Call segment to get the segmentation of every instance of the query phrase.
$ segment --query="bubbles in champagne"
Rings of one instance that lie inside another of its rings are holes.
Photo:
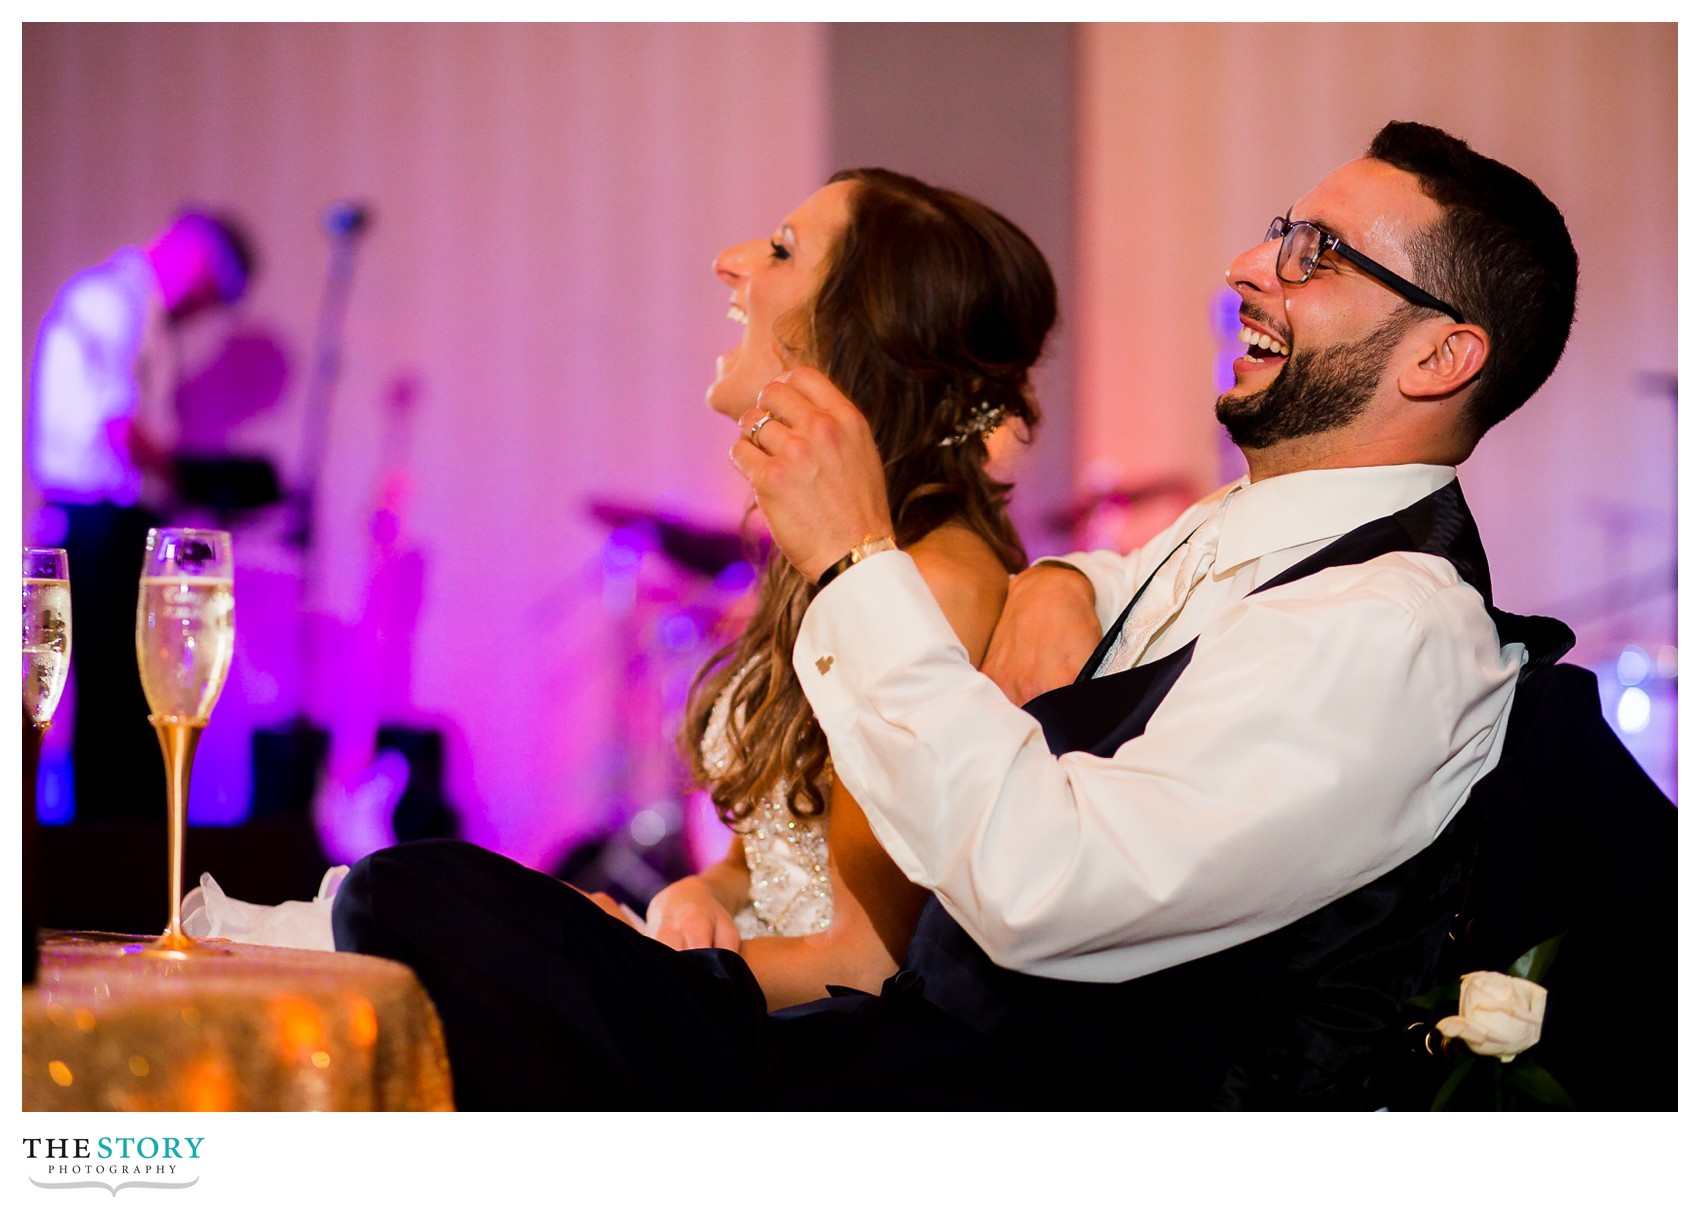
[[[24,707],[38,725],[51,721],[63,691],[68,671],[71,640],[70,590],[67,580],[25,577],[22,582],[22,690]]]
[[[136,631],[137,658],[143,688],[152,714],[186,723],[206,723],[224,685],[234,648],[234,596],[230,579],[180,576],[176,577],[144,577],[140,584]]]

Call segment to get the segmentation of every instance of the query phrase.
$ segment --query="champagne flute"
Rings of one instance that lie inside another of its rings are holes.
[[[71,610],[67,552],[56,548],[23,548],[22,573],[22,681],[23,705],[38,739],[51,722],[65,686],[71,653]]]
[[[26,986],[35,980],[37,965],[36,786],[43,735],[53,717],[65,687],[71,652],[71,611],[67,552],[62,548],[24,548],[22,555],[22,697],[23,735],[22,908],[23,979]]]
[[[226,681],[234,646],[233,567],[229,532],[186,528],[156,528],[149,531],[140,582],[136,623],[136,648],[141,681],[162,750],[170,799],[169,846],[170,915],[165,933],[147,950],[154,954],[179,955],[201,947],[183,932],[181,922],[182,866],[191,770],[196,746]]]

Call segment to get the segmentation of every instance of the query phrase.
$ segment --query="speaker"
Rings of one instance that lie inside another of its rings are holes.
[[[440,730],[387,725],[377,730],[376,751],[395,751],[408,763],[409,773],[406,789],[394,812],[393,823],[397,842],[404,842],[430,838],[460,838],[458,815],[446,802],[443,793],[445,738]]]
[[[308,817],[329,750],[329,733],[303,718],[276,728],[256,730],[252,738],[253,788],[249,819],[256,820],[286,816]]]

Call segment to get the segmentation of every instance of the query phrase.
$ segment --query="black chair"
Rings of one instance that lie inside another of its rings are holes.
[[[1554,961],[1542,982],[1549,990],[1541,1041],[1526,1054],[1553,1075],[1581,1110],[1672,1110],[1676,1109],[1677,995],[1677,808],[1642,770],[1604,720],[1595,675],[1578,666],[1558,664],[1529,668],[1518,688],[1500,764],[1477,785],[1467,810],[1479,813],[1477,853],[1442,973],[1452,976],[1475,970],[1506,971],[1515,959],[1541,941],[1564,933]],[[1412,1082],[1412,1107],[1433,1094],[1447,1067],[1425,1058]]]

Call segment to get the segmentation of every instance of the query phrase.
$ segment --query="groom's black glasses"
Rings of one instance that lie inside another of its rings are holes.
[[[1339,237],[1308,221],[1291,221],[1282,215],[1272,220],[1264,241],[1280,239],[1281,243],[1276,264],[1278,277],[1291,286],[1308,282],[1325,252],[1334,251],[1409,301],[1445,314],[1457,321],[1463,321],[1459,310],[1427,292],[1348,245]]]

